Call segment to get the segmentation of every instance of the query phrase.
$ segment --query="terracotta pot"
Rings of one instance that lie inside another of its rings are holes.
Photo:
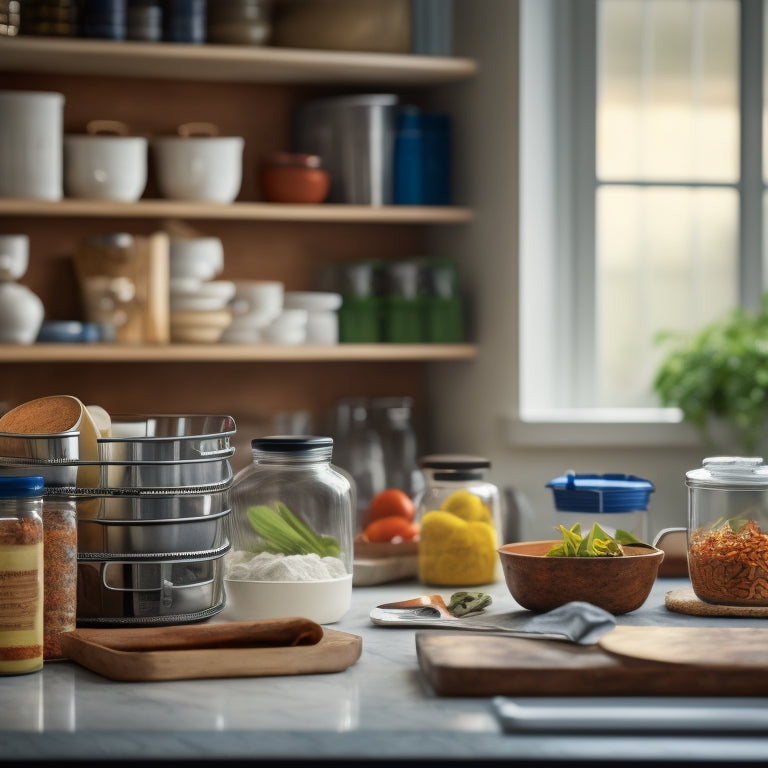
[[[267,201],[279,203],[321,203],[327,198],[330,188],[330,173],[322,165],[321,159],[318,155],[282,153],[272,154],[262,166],[260,179],[263,195]]]

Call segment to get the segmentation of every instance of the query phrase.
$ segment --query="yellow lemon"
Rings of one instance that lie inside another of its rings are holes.
[[[491,514],[480,497],[465,489],[460,489],[452,494],[444,500],[441,506],[444,511],[447,511],[461,518],[466,521],[492,522]]]

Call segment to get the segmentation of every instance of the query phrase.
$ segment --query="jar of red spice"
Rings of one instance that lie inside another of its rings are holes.
[[[61,642],[62,634],[76,629],[77,607],[77,531],[76,499],[70,496],[45,494],[42,511],[44,564],[44,660],[64,658]]]
[[[0,476],[0,674],[6,675],[36,672],[43,668],[43,587],[43,528],[42,517],[44,478],[39,476]]]
[[[723,456],[705,458],[701,467],[686,472],[686,485],[688,489],[688,569],[693,591],[700,600],[714,604],[738,606],[768,606],[768,468],[760,457],[736,457]]]
[[[322,167],[322,159],[318,155],[283,152],[275,152],[268,156],[261,167],[260,180],[263,196],[268,202],[283,203],[321,203],[327,198],[330,188],[330,175],[327,169]]]

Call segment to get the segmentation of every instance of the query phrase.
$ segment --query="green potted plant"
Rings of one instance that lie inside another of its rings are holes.
[[[663,405],[680,408],[684,421],[695,427],[709,446],[717,448],[716,430],[718,425],[729,427],[735,446],[748,456],[754,455],[764,441],[768,421],[768,292],[758,312],[749,312],[740,308],[734,309],[693,335],[665,332],[657,335],[657,342],[670,347],[653,380],[653,387]]]

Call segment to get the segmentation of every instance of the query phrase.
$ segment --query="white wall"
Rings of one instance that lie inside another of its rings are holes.
[[[432,249],[459,259],[468,297],[472,338],[479,343],[479,355],[474,362],[436,364],[430,375],[430,452],[461,452],[487,456],[492,462],[491,479],[501,487],[513,487],[524,494],[530,505],[531,519],[524,523],[520,538],[549,538],[556,521],[552,498],[546,483],[569,468],[582,473],[625,472],[649,479],[656,487],[650,503],[651,530],[686,524],[687,504],[684,472],[699,465],[706,454],[696,449],[660,445],[633,449],[619,446],[587,447],[576,444],[573,448],[511,445],[505,436],[504,419],[515,411],[518,395],[518,251],[520,202],[518,192],[518,4],[516,0],[456,0],[456,54],[472,56],[479,62],[479,75],[469,83],[453,87],[445,97],[455,108],[455,186],[457,202],[470,204],[476,211],[475,221],[466,227],[437,229],[432,236]]]

